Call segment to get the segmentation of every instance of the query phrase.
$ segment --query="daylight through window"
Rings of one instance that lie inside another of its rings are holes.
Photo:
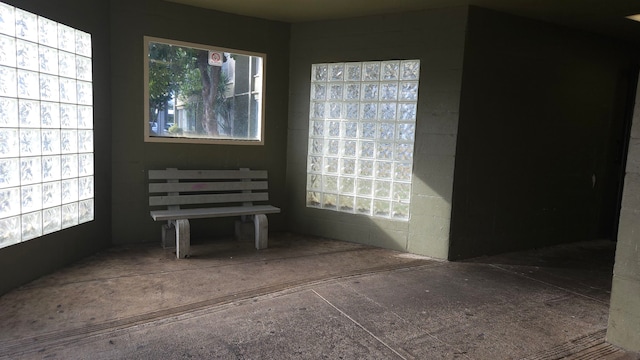
[[[0,2],[0,248],[31,239],[94,219],[94,185],[93,112],[91,38],[89,34]]]
[[[420,63],[418,59],[397,61],[333,63],[312,65],[310,103],[307,191],[307,206],[392,219],[409,220],[409,215]]]
[[[245,144],[263,144],[263,121],[264,65],[265,55],[164,39],[145,37],[145,102],[145,140],[153,142],[179,142]]]

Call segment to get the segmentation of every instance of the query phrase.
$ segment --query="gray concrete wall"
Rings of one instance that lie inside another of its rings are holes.
[[[113,217],[113,244],[160,241],[160,223],[153,222],[149,215],[147,184],[147,170],[174,167],[188,169],[233,169],[244,167],[269,170],[271,204],[282,207],[288,194],[285,190],[286,128],[288,94],[289,24],[238,16],[156,0],[133,1],[125,0],[112,0],[111,24],[112,34],[111,52],[112,62],[113,161],[112,165],[113,181],[112,193]],[[143,139],[143,39],[145,35],[236,49],[266,53],[265,145],[261,146],[246,146],[145,143]],[[234,228],[232,218],[196,220],[191,222],[192,239],[231,236]],[[283,215],[269,215],[270,229],[276,231],[284,228]]]
[[[633,351],[640,351],[640,224],[638,220],[640,213],[640,82],[637,90],[626,168],[626,172],[619,224],[619,229],[610,306],[607,340],[614,344]]]
[[[0,294],[104,248],[108,246],[111,240],[110,226],[111,222],[111,199],[110,195],[111,177],[111,147],[110,82],[109,16],[109,0],[86,1],[78,0],[2,0],[6,3],[82,30],[91,34],[93,47],[94,138],[95,158],[95,220],[87,223],[4,248],[0,250]]]
[[[618,196],[622,171],[625,113],[630,74],[631,58],[625,46],[612,40],[535,21],[472,7],[469,13],[468,32],[465,53],[452,211],[450,260],[597,238],[613,238],[615,231]]]
[[[467,12],[465,7],[430,11],[357,18],[345,20],[294,24],[292,28],[290,65],[290,95],[287,162],[287,213],[291,230],[301,233],[323,236],[427,255],[446,259],[448,248],[450,215],[463,53]],[[413,188],[411,198],[411,219],[407,222],[383,220],[363,216],[306,207],[306,166],[309,126],[309,105],[311,65],[315,63],[378,60],[390,59],[421,59],[421,69],[414,160]]]

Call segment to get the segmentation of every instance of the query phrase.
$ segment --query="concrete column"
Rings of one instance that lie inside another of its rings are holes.
[[[640,351],[640,194],[640,86],[639,86],[636,99],[626,167],[626,171],[619,225],[619,230],[612,287],[607,340],[612,343],[631,351]]]

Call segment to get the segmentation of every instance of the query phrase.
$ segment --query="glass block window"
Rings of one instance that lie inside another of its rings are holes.
[[[307,163],[307,206],[318,208],[392,219],[409,220],[409,214],[420,65],[420,60],[384,61],[313,64],[311,75],[308,158]]]
[[[94,178],[93,113],[91,38],[90,34],[0,2],[0,248],[4,247],[87,222],[94,219]]]

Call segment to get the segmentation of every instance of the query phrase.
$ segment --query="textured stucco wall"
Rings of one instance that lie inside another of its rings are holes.
[[[108,246],[111,240],[110,226],[111,222],[111,199],[110,195],[111,171],[110,60],[110,47],[109,0],[97,0],[89,2],[78,0],[3,0],[3,2],[81,30],[91,34],[92,41],[94,128],[95,214],[94,221],[4,248],[0,250],[0,295],[6,291],[82,258]]]
[[[111,45],[112,63],[113,161],[112,166],[113,244],[160,241],[160,222],[153,222],[149,215],[147,184],[147,170],[171,167],[186,169],[236,169],[245,167],[269,171],[270,204],[281,207],[287,194],[285,190],[287,94],[288,78],[289,24],[257,19],[186,6],[158,0],[131,1],[125,0],[112,0],[111,19],[112,41]],[[265,137],[263,146],[147,143],[143,141],[144,118],[143,83],[143,39],[144,35],[228,48],[266,53]],[[233,218],[197,219],[191,222],[191,238],[219,238],[234,234]],[[282,230],[285,225],[282,214],[269,215],[270,231]]]
[[[292,28],[290,64],[290,96],[287,161],[288,217],[291,230],[302,233],[318,235],[443,258],[447,257],[459,102],[467,8],[451,8],[429,11],[356,18],[343,20],[294,24]],[[311,65],[315,63],[381,60],[391,59],[421,59],[421,67],[411,202],[411,219],[407,222],[383,220],[339,212],[307,208],[305,200],[306,186],[306,167],[309,127],[309,104]]]
[[[627,47],[610,39],[549,24],[479,8],[470,8],[465,53],[456,159],[449,259],[457,259],[614,236],[617,201],[623,168],[624,126],[631,58]]]

